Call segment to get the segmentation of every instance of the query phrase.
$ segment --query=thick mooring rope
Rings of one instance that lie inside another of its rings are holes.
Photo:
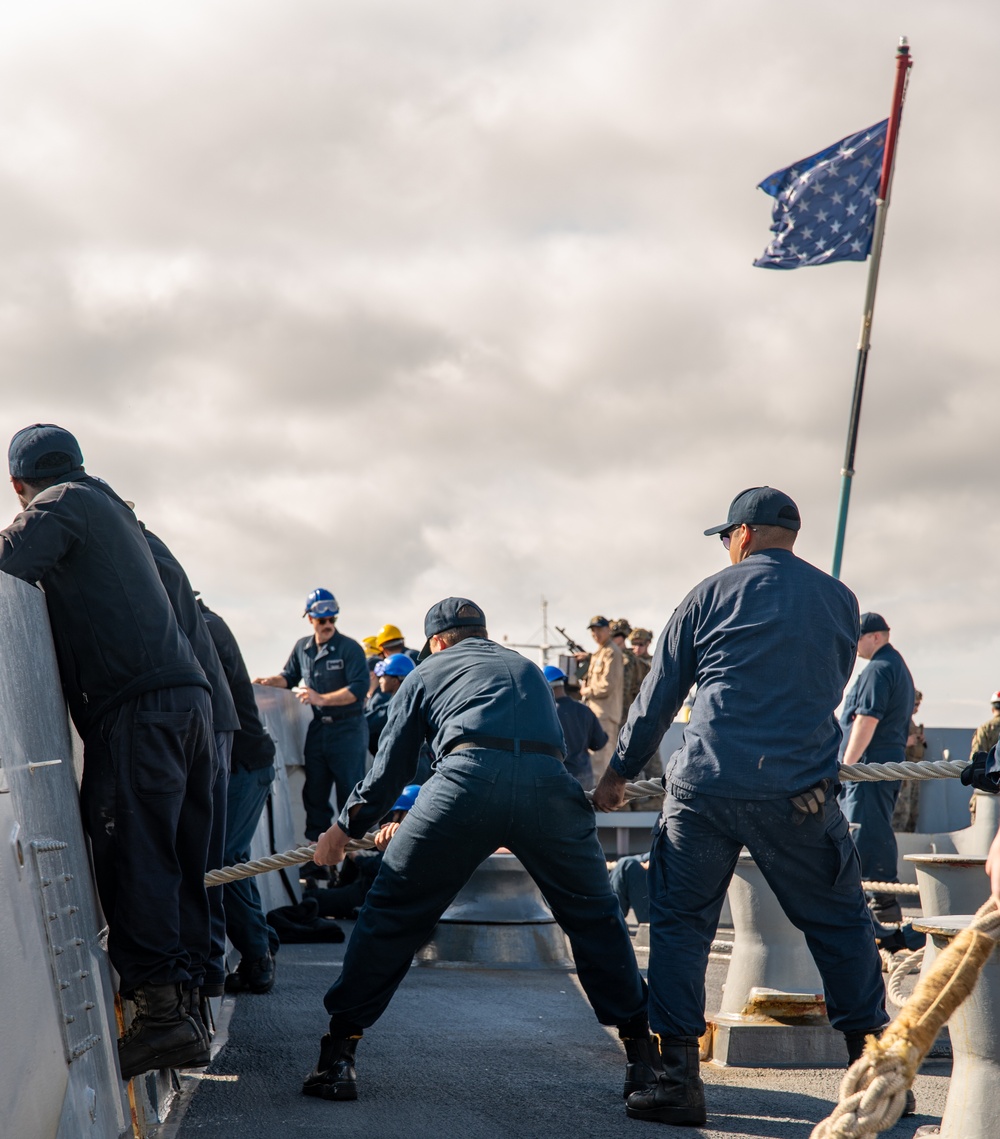
[[[920,970],[924,957],[924,947],[914,951],[899,953],[889,973],[886,985],[887,995],[890,1001],[898,1008],[903,1008],[908,998],[902,989],[903,978]]]
[[[936,762],[912,762],[881,764],[857,764],[839,769],[840,780],[859,781],[941,778],[956,777],[968,765],[961,761],[940,761]],[[316,846],[308,846],[208,872],[205,877],[205,885],[209,887],[312,861]],[[636,799],[663,797],[663,784],[659,781],[648,780],[625,784],[625,804]],[[347,852],[374,848],[373,834],[360,839],[351,840],[347,847]],[[887,887],[877,892],[913,893],[915,888],[901,888],[895,883],[875,883],[864,888]]]
[[[880,1040],[869,1036],[864,1054],[848,1071],[841,1084],[839,1102],[830,1115],[813,1129],[810,1139],[868,1139],[895,1125],[904,1110],[907,1090],[911,1087],[917,1071],[944,1024],[974,989],[980,973],[1000,937],[1000,911],[993,897],[978,911],[969,927],[958,934],[936,959],[928,975],[922,979],[893,1022],[887,1027]]]

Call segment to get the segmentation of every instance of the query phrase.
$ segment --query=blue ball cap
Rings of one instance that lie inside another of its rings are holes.
[[[304,616],[317,618],[322,617],[336,617],[339,613],[339,607],[335,597],[329,590],[322,588],[316,588],[306,597]]]
[[[430,653],[430,638],[449,629],[455,628],[479,626],[486,627],[486,618],[480,607],[467,598],[449,597],[437,603],[428,610],[424,622],[424,632],[427,640],[420,654],[420,660],[425,659]]]
[[[30,479],[62,475],[83,467],[83,457],[77,440],[70,432],[54,424],[35,424],[18,431],[11,440],[8,453],[10,477]],[[52,456],[63,456],[59,461],[52,461]]]
[[[375,669],[376,675],[383,675],[393,677],[403,678],[415,669],[416,665],[410,657],[405,654],[396,654],[380,662]]]
[[[776,489],[765,486],[750,488],[739,493],[731,502],[727,521],[704,531],[705,536],[720,534],[741,524],[778,526],[797,532],[802,524],[796,503],[786,494]]]
[[[863,635],[876,632],[890,632],[889,627],[882,615],[874,612],[867,612],[860,615],[860,634]]]
[[[550,685],[562,684],[566,681],[567,677],[563,671],[557,667],[552,665],[546,665],[543,669],[543,674]]]
[[[422,786],[418,784],[413,784],[405,787],[393,807],[392,811],[410,811],[414,805]]]

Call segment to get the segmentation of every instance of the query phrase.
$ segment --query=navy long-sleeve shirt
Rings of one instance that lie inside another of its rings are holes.
[[[322,695],[348,688],[353,692],[356,701],[342,706],[313,706],[314,719],[347,719],[363,715],[370,679],[364,651],[359,643],[341,634],[338,629],[326,643],[317,646],[314,635],[305,637],[297,641],[282,672],[289,688],[302,684]]]
[[[240,721],[227,678],[215,644],[200,611],[197,600],[185,570],[163,541],[140,521],[139,525],[145,536],[162,582],[169,598],[179,625],[191,645],[197,659],[212,687],[212,705],[213,729],[217,732],[237,732],[240,727]]]
[[[212,689],[180,629],[148,545],[132,510],[104,484],[79,470],[39,493],[0,535],[0,571],[44,587],[63,685],[74,722],[82,736],[105,712],[139,694],[163,688],[191,685]]]
[[[629,713],[611,767],[627,778],[635,777],[654,754],[694,682],[698,690],[681,745],[668,762],[664,782],[704,794],[747,799],[790,797],[836,774],[841,731],[834,714],[853,668],[859,631],[858,600],[846,586],[784,549],[769,547],[702,581],[679,605],[658,640],[651,668]]]
[[[563,696],[556,701],[557,713],[564,734],[566,745],[565,764],[568,772],[576,777],[588,774],[591,782],[584,785],[590,787],[593,779],[590,752],[600,750],[608,741],[608,736],[597,717],[588,706],[567,696]]]
[[[219,656],[238,715],[239,730],[234,734],[230,770],[258,770],[270,766],[274,761],[276,753],[275,744],[261,720],[247,668],[234,635],[226,622],[199,599],[198,606]]]
[[[911,674],[902,657],[892,645],[887,643],[876,652],[850,689],[846,697],[840,720],[844,735],[841,754],[845,751],[855,717],[859,715],[871,716],[879,719],[871,740],[860,762],[903,762],[914,703],[914,687]]]
[[[487,639],[471,637],[427,658],[405,678],[390,703],[387,723],[382,733],[373,767],[347,800],[338,822],[353,837],[361,836],[386,814],[404,786],[413,781],[422,744],[429,743],[435,757],[446,756],[450,746],[465,737],[478,735],[537,742],[564,752],[564,739],[549,685],[539,667],[519,654]],[[530,762],[529,751],[519,756],[510,753],[510,762]],[[358,805],[357,813],[349,817],[351,810]]]

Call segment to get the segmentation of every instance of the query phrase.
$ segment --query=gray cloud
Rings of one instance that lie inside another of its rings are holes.
[[[899,156],[851,510],[844,575],[866,606],[884,610],[925,694],[929,722],[971,724],[996,686],[997,531],[990,457],[997,350],[992,331],[997,255],[994,67],[1000,16],[988,3],[736,4],[510,2],[464,5],[388,0],[274,5],[219,0],[155,10],[102,0],[83,9],[59,1],[0,14],[0,362],[7,430],[51,418],[79,432],[90,467],[135,501],[241,636],[252,671],[276,668],[300,629],[301,597],[320,582],[339,594],[345,631],[360,637],[392,619],[418,644],[423,610],[442,593],[470,593],[486,607],[495,633],[523,640],[537,628],[540,596],[580,639],[595,609],[658,627],[697,579],[723,565],[719,547],[701,536],[740,488],[764,481],[789,489],[803,508],[802,555],[829,565],[864,276],[859,264],[774,274],[750,266],[767,239],[769,201],[753,187],[765,175],[887,114],[896,35],[909,33],[916,57]]]

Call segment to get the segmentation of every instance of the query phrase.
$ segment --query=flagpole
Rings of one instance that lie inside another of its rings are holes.
[[[912,65],[907,39],[904,35],[899,42],[896,57],[896,69],[891,112],[888,125],[873,230],[872,247],[857,355],[853,394],[844,462],[841,472],[842,477],[835,544],[831,572],[833,577],[839,579],[840,575],[854,465],[871,331],[886,219],[890,196],[896,148],[909,69]]]

